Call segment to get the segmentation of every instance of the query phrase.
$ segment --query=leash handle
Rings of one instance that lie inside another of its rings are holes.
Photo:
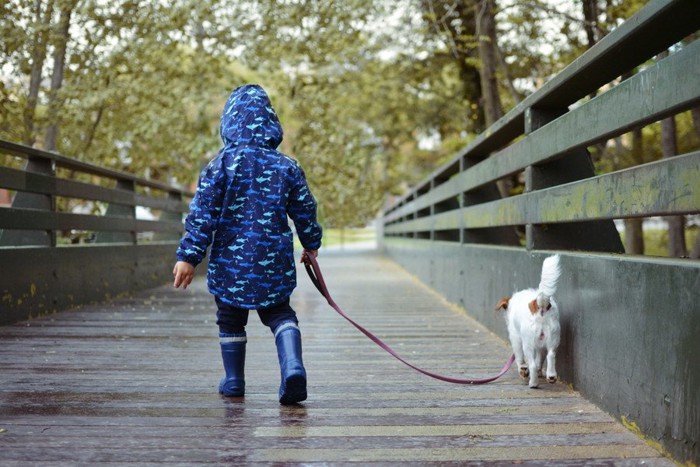
[[[307,272],[313,284],[324,297],[332,308],[361,332],[374,342],[381,348],[407,366],[429,377],[443,381],[456,384],[469,384],[471,385],[484,384],[494,381],[504,375],[511,367],[515,359],[514,354],[510,357],[501,370],[498,375],[489,378],[477,379],[462,379],[449,377],[430,372],[422,369],[410,363],[404,359],[390,347],[368,330],[345,314],[332,298],[328,290],[319,267],[317,260],[311,255],[307,255],[308,260],[304,264]]]

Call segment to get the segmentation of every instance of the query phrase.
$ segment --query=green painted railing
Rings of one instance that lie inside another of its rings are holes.
[[[507,337],[504,319],[493,307],[499,299],[525,287],[537,287],[543,258],[555,252],[561,254],[562,276],[556,295],[561,311],[562,336],[557,358],[559,376],[597,404],[658,444],[678,461],[700,464],[700,365],[696,364],[700,346],[700,261],[686,258],[663,258],[626,254],[613,220],[700,213],[700,152],[694,152],[596,176],[587,148],[700,105],[700,40],[693,40],[700,28],[700,0],[652,0],[642,9],[509,112],[450,161],[387,207],[383,215],[383,249],[395,260],[453,302],[462,306],[501,337]],[[522,194],[501,198],[497,182],[523,173],[525,188]],[[667,57],[659,60],[656,54],[671,49]]]
[[[183,214],[188,210],[187,201],[194,195],[188,190],[75,160],[58,154],[0,140],[0,188],[13,199],[10,205],[0,206],[0,325],[10,323],[161,284],[170,278],[177,244],[183,230]]]
[[[563,248],[575,250],[624,251],[610,219],[696,213],[700,211],[700,153],[696,152],[649,164],[596,177],[586,148],[700,104],[700,41],[685,45],[665,59],[650,64],[646,61],[697,31],[700,20],[700,1],[654,1],[627,22],[612,32],[539,90],[531,95],[446,164],[384,211],[384,232],[387,237],[445,240],[467,243],[519,244],[517,237],[504,227],[521,226],[526,228],[526,249]],[[497,180],[525,171],[525,194],[501,199],[495,187]],[[609,82],[637,67],[644,67],[642,71],[619,83]],[[609,84],[610,88],[589,100],[585,97]]]

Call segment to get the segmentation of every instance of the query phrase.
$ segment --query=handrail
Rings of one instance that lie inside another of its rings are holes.
[[[66,157],[62,155],[0,139],[0,153],[27,159],[25,168],[0,167],[0,189],[17,191],[12,207],[0,208],[0,246],[62,246],[75,241],[75,237],[62,242],[60,237],[63,232],[78,231],[81,237],[77,243],[127,243],[136,244],[155,241],[176,241],[181,235],[183,213],[187,212],[187,200],[194,194],[189,190]],[[67,211],[63,212],[58,207],[57,198],[63,198],[84,206],[99,203],[107,206],[105,215],[99,215]],[[57,177],[56,170],[60,168],[71,171],[76,178],[80,176],[95,176],[108,180],[108,187],[97,183]],[[154,214],[151,219],[138,218],[136,207],[140,207]]]
[[[525,245],[529,248],[547,248],[548,243],[533,240],[543,223],[563,225],[573,220],[564,208],[557,216],[550,212],[545,218],[523,213],[536,211],[531,205],[546,196],[533,196],[534,192],[595,176],[586,147],[623,134],[630,130],[700,105],[700,39],[684,46],[663,60],[647,63],[648,59],[682,40],[700,28],[700,3],[695,0],[657,0],[651,2],[509,112],[453,158],[386,208],[383,215],[384,233],[387,238],[398,236],[407,238],[518,245],[514,235],[491,235],[478,229],[527,225]],[[700,186],[700,154],[687,155],[685,179],[690,184],[662,183],[668,164],[650,165],[645,171],[648,180],[658,181],[650,191],[660,200],[686,196],[685,208],[655,206],[646,210],[627,202],[616,208],[615,218],[644,217],[654,215],[689,214],[700,212],[699,194]],[[622,251],[622,245],[611,225],[602,225],[600,219],[612,219],[608,214],[578,217],[584,230],[598,221],[595,231],[606,230],[605,240],[600,244],[570,242],[570,248],[597,251]],[[525,170],[526,193],[502,199],[494,193],[495,181]],[[613,85],[590,101],[585,97],[636,67],[643,70],[624,81]],[[560,186],[559,196],[582,196],[566,189]],[[575,188],[593,189],[595,182],[591,181]],[[635,189],[631,185],[621,196],[629,198]],[[605,180],[614,180],[625,175],[612,173]],[[583,209],[580,200],[573,200]]]
[[[75,171],[93,175],[101,176],[117,180],[130,181],[145,187],[155,188],[163,191],[179,193],[191,195],[189,191],[183,188],[180,188],[160,182],[139,177],[130,173],[107,168],[70,158],[55,152],[44,151],[36,148],[0,139],[0,153],[10,154],[24,158],[37,158],[55,162],[56,166]]]

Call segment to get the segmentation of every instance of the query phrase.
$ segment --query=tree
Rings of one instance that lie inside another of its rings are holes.
[[[142,0],[123,0],[112,2],[101,0],[12,0],[6,8],[8,22],[2,22],[1,63],[4,70],[13,70],[19,76],[30,76],[27,80],[4,80],[0,137],[36,144],[87,161],[160,179],[189,181],[198,172],[202,160],[218,145],[214,131],[220,107],[230,89],[243,81],[238,71],[231,68],[218,47],[233,33],[232,24],[221,26],[223,1],[173,0],[167,4]],[[53,61],[50,67],[43,65],[48,51],[52,51]],[[11,28],[8,24],[28,24],[28,31]],[[7,102],[17,102],[22,109],[20,121],[16,105]],[[47,137],[36,139],[45,130]]]
[[[685,242],[685,220],[684,216],[669,216],[666,218],[668,225],[668,255],[671,257],[685,257],[687,253]],[[661,121],[661,138],[662,158],[668,158],[676,156],[678,153],[676,137],[676,124],[675,117],[671,116]]]
[[[480,0],[473,5],[476,10],[476,31],[480,63],[479,70],[486,127],[490,126],[503,116],[503,109],[501,103],[496,71],[498,67],[497,50],[496,22],[494,8],[494,0]]]
[[[67,0],[58,4],[60,11],[60,15],[56,26],[54,46],[53,67],[49,96],[48,113],[47,111],[48,123],[44,145],[45,149],[50,150],[55,150],[59,124],[59,112],[61,105],[58,94],[63,84],[66,54],[68,43],[70,39],[70,31],[71,19],[77,0]]]
[[[625,241],[624,239],[625,249],[627,254],[644,254],[645,246],[643,232],[643,218],[628,218],[624,220],[625,230]],[[637,128],[632,133],[632,141],[631,156],[634,161],[643,161],[643,136],[641,128]]]

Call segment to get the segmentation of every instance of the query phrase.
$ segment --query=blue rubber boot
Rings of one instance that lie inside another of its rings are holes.
[[[283,405],[288,405],[303,401],[307,399],[306,378],[306,373],[303,364],[302,357],[301,334],[297,325],[294,322],[288,321],[279,325],[275,332],[275,341],[277,349],[281,373],[281,383],[279,393],[279,402]]]
[[[233,334],[219,333],[220,342],[223,364],[225,371],[225,375],[221,380],[219,386],[219,392],[225,396],[243,396],[245,392],[244,370],[245,360],[245,352],[247,340],[246,332]]]

